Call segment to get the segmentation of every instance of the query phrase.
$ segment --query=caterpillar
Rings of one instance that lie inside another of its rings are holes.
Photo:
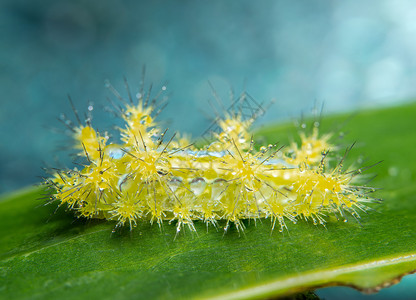
[[[129,92],[129,101],[125,100],[117,109],[124,123],[118,130],[120,137],[119,141],[112,141],[107,134],[102,134],[94,128],[89,119],[82,125],[77,114],[79,124],[71,128],[77,155],[85,160],[81,169],[57,170],[44,183],[53,190],[49,200],[59,202],[59,206],[66,206],[80,217],[105,219],[115,221],[117,227],[128,225],[131,231],[139,221],[145,220],[162,225],[163,221],[175,222],[177,234],[185,227],[195,232],[194,221],[201,221],[218,228],[221,219],[225,233],[233,223],[238,231],[244,231],[244,219],[271,218],[272,230],[277,226],[282,233],[287,228],[286,221],[295,223],[301,220],[312,220],[313,224],[325,226],[329,214],[334,214],[344,219],[347,213],[358,220],[358,211],[366,211],[370,208],[365,204],[375,200],[368,195],[372,188],[353,184],[360,176],[359,171],[343,171],[343,157],[333,168],[327,165],[329,149],[337,149],[330,141],[331,134],[320,135],[318,125],[314,126],[312,132],[300,134],[300,144],[293,143],[285,147],[270,145],[257,147],[249,130],[255,117],[245,118],[240,111],[228,112],[216,121],[219,131],[213,133],[210,142],[198,148],[183,135],[175,134],[166,142],[165,133],[155,120],[156,106],[145,93],[139,93],[134,101]]]

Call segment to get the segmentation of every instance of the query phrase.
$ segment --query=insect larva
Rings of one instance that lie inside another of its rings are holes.
[[[301,133],[301,145],[293,144],[283,150],[275,145],[263,146],[256,150],[248,129],[253,119],[244,120],[242,113],[229,113],[225,118],[216,120],[221,132],[213,134],[214,139],[209,145],[198,148],[182,137],[174,135],[169,141],[165,140],[164,134],[152,116],[156,108],[141,95],[136,104],[126,102],[120,112],[126,126],[119,128],[120,143],[110,142],[106,135],[102,136],[88,123],[74,128],[75,149],[88,161],[83,169],[64,170],[56,172],[53,178],[46,180],[54,190],[52,198],[76,211],[79,216],[90,218],[102,218],[116,221],[118,226],[128,224],[132,230],[140,220],[149,220],[160,224],[165,220],[176,223],[178,233],[185,225],[194,232],[194,221],[199,220],[217,226],[219,220],[226,220],[225,231],[233,222],[238,230],[244,230],[243,219],[271,218],[273,228],[278,224],[281,232],[285,229],[287,220],[295,223],[300,219],[310,219],[315,224],[325,225],[326,215],[334,213],[344,217],[347,212],[354,217],[358,216],[357,210],[368,210],[364,203],[370,201],[365,189],[352,183],[357,174],[343,171],[340,164],[331,169],[325,168],[325,161],[329,148],[336,149],[329,143],[330,135],[320,136],[316,126],[310,135]]]

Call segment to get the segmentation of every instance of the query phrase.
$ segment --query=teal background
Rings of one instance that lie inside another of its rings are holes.
[[[325,114],[395,104],[414,98],[416,94],[416,2],[410,0],[336,1],[310,0],[288,1],[189,1],[103,1],[0,0],[0,192],[5,192],[39,182],[38,176],[44,175],[40,167],[68,165],[72,163],[60,149],[67,149],[70,144],[63,126],[56,119],[63,112],[74,120],[67,98],[69,93],[80,112],[85,112],[90,103],[94,104],[94,125],[102,131],[119,122],[104,110],[109,105],[105,97],[113,97],[103,84],[106,78],[125,96],[123,76],[127,77],[133,93],[138,92],[142,66],[147,65],[146,86],[153,82],[155,91],[166,85],[170,103],[159,117],[170,130],[188,132],[197,137],[207,128],[209,121],[206,115],[214,116],[207,100],[213,99],[208,80],[225,103],[229,103],[229,91],[232,86],[236,95],[245,90],[259,102],[277,101],[257,124],[297,118],[303,113],[308,113],[316,103],[325,103]]]
[[[363,1],[310,1],[306,0],[292,1],[159,1],[103,1],[1,0],[0,5],[0,140],[0,193],[38,182],[42,166],[70,163],[57,148],[67,148],[70,142],[62,133],[63,126],[55,119],[63,112],[74,120],[66,94],[71,95],[79,111],[85,112],[91,100],[94,104],[94,123],[102,132],[118,121],[102,110],[109,104],[105,98],[112,95],[103,85],[107,78],[125,96],[123,76],[127,77],[133,91],[138,92],[142,65],[147,65],[146,86],[153,82],[156,90],[167,82],[167,93],[171,101],[160,117],[171,131],[186,131],[197,137],[208,127],[207,115],[213,115],[208,99],[214,99],[208,84],[209,80],[225,103],[229,100],[229,88],[233,87],[237,95],[245,90],[259,102],[277,101],[259,122],[270,122],[291,118],[299,118],[302,112],[308,113],[315,103],[325,103],[325,113],[392,104],[412,98],[416,92],[416,51],[416,3],[412,1],[389,1],[385,0]]]

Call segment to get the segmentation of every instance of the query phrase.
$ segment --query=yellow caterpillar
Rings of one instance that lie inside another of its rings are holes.
[[[183,137],[173,136],[168,142],[164,141],[164,135],[153,118],[154,108],[141,96],[136,104],[126,103],[120,111],[126,125],[119,129],[121,143],[110,143],[108,136],[101,136],[89,123],[74,127],[75,146],[88,163],[81,169],[57,171],[47,182],[55,191],[51,198],[75,211],[79,216],[117,221],[117,226],[128,224],[132,230],[141,219],[161,224],[163,220],[175,221],[178,233],[185,225],[195,232],[194,221],[199,220],[217,226],[219,220],[225,220],[225,232],[233,222],[238,230],[244,230],[243,219],[271,218],[273,229],[277,222],[281,232],[286,228],[285,221],[289,220],[295,223],[300,219],[310,219],[315,224],[324,225],[326,216],[333,213],[343,216],[348,213],[357,218],[357,210],[368,210],[363,203],[371,201],[366,192],[366,188],[353,185],[352,180],[356,174],[343,172],[341,163],[331,170],[325,170],[325,159],[328,149],[336,148],[329,144],[329,135],[319,136],[317,126],[310,135],[301,134],[301,145],[293,144],[283,150],[274,145],[264,146],[254,150],[252,138],[248,130],[253,120],[243,120],[241,113],[232,113],[217,122],[221,130],[209,145],[197,148]]]

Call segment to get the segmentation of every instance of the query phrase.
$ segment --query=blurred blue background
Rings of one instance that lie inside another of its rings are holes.
[[[57,145],[65,147],[69,141],[49,128],[64,128],[56,119],[61,112],[72,114],[66,95],[71,95],[79,111],[85,112],[89,101],[95,102],[94,123],[102,132],[115,122],[109,114],[103,112],[103,107],[108,105],[106,98],[111,94],[103,85],[107,78],[122,94],[126,95],[122,78],[126,76],[134,93],[138,92],[142,65],[147,65],[146,84],[154,83],[156,89],[166,82],[170,103],[159,119],[169,119],[168,125],[171,130],[187,131],[197,138],[209,124],[203,113],[213,111],[206,100],[213,98],[208,82],[209,80],[223,99],[228,99],[231,85],[237,94],[246,89],[259,103],[277,99],[260,122],[268,122],[300,116],[301,111],[309,111],[316,101],[325,103],[325,113],[389,104],[410,99],[416,95],[416,1],[404,1],[254,1],[98,1],[2,0],[0,12],[0,76],[1,96],[0,193],[38,182],[43,161],[54,166],[53,156],[59,156]]]
[[[206,101],[213,98],[208,82],[209,80],[222,98],[228,99],[230,85],[239,93],[245,89],[259,102],[277,100],[260,122],[269,122],[296,117],[313,107],[315,101],[325,104],[325,113],[391,105],[412,99],[416,94],[416,0],[335,1],[312,1],[308,0],[288,1],[113,1],[0,0],[0,7],[0,167],[0,192],[5,192],[38,182],[42,166],[55,163],[53,157],[61,155],[55,148],[68,145],[68,139],[55,132],[54,128],[64,128],[56,119],[62,112],[72,115],[67,98],[69,92],[79,111],[86,111],[90,101],[94,102],[94,124],[102,131],[116,122],[109,114],[103,112],[109,92],[104,86],[105,79],[109,79],[120,92],[126,96],[122,76],[126,76],[134,93],[138,93],[142,65],[147,65],[146,84],[154,83],[157,90],[166,82],[170,103],[159,119],[168,119],[168,125],[172,131],[186,131],[198,137],[209,124],[203,112],[212,111]]]

